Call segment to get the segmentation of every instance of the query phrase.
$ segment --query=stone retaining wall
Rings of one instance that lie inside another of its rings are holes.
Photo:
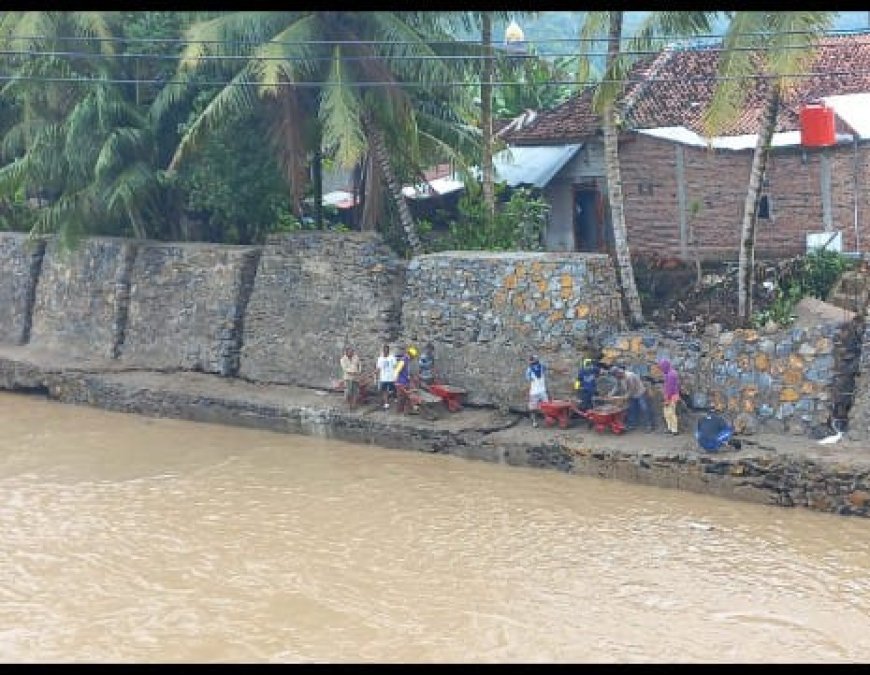
[[[259,248],[201,244],[188,244],[147,242],[140,245],[129,276],[129,302],[124,323],[125,329],[119,354],[122,361],[131,365],[155,369],[181,369],[233,375],[238,372],[242,325],[245,306],[253,281],[259,254]]]
[[[525,405],[526,391],[523,375],[529,354],[536,351],[551,369],[550,388],[568,395],[579,358],[590,344],[620,329],[624,324],[615,271],[606,255],[567,253],[498,253],[450,252],[419,256],[409,263],[402,317],[403,341],[421,345],[431,341],[436,347],[436,368],[447,381],[467,389],[471,401],[510,406]]]
[[[55,241],[28,250],[24,235],[7,234],[0,237],[0,310],[3,314],[0,343],[29,343],[66,356],[113,358],[142,369],[198,370],[260,382],[327,388],[339,374],[338,361],[343,346],[354,343],[367,369],[372,367],[383,343],[436,344],[438,372],[444,380],[467,389],[471,403],[523,409],[527,398],[523,374],[529,352],[538,352],[550,369],[549,386],[554,397],[571,397],[574,374],[583,356],[596,356],[602,343],[605,362],[620,362],[658,380],[657,358],[668,356],[679,370],[694,407],[721,406],[733,413],[746,413],[765,430],[805,434],[819,431],[838,413],[837,394],[852,383],[857,362],[846,357],[844,324],[827,319],[814,326],[778,331],[734,331],[694,338],[652,331],[625,332],[615,271],[609,257],[597,254],[448,252],[417,257],[406,266],[374,233],[301,232],[272,238],[264,247],[139,242],[107,238],[86,239],[75,252],[60,251]],[[865,348],[852,418],[853,434],[870,434],[869,349]],[[870,325],[866,326],[864,342],[870,344]]]
[[[325,387],[340,375],[339,360],[345,344],[354,345],[366,367],[372,367],[383,343],[393,341],[398,334],[404,278],[404,264],[375,233],[300,232],[271,238],[263,250],[245,317],[240,375],[251,380]]]
[[[710,334],[697,338],[667,336],[655,331],[628,332],[611,338],[604,343],[603,362],[623,364],[644,376],[660,382],[662,375],[657,363],[660,358],[667,357],[680,373],[682,390],[690,399],[694,408],[714,406],[735,415],[747,414],[751,423],[764,430],[808,435],[816,428],[826,428],[835,411],[835,396],[832,390],[839,377],[842,359],[837,358],[837,346],[851,325],[832,322],[813,327],[772,330],[739,330]]]
[[[25,233],[1,232],[0,237],[0,342],[15,344],[22,344],[28,342],[30,336],[32,312],[36,285],[39,275],[45,248],[45,241],[41,239],[30,240]]]
[[[47,243],[35,294],[30,341],[33,345],[77,357],[111,358],[116,353],[117,346],[119,306],[126,300],[124,289],[136,243],[118,238],[90,238],[81,242],[74,251],[64,250],[54,238]]]

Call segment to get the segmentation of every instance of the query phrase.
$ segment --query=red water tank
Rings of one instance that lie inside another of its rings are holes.
[[[834,145],[836,141],[835,121],[834,110],[821,103],[812,103],[802,106],[799,113],[801,138],[801,145],[809,147],[824,147]]]

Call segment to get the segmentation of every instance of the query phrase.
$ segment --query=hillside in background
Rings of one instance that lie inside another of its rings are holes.
[[[574,49],[574,43],[566,41],[559,42],[553,40],[572,40],[577,38],[584,12],[549,11],[540,13],[537,19],[524,19],[519,22],[525,33],[527,41],[533,44],[540,53],[547,55],[555,55],[569,53]],[[868,30],[869,12],[841,12],[834,26],[835,30]],[[642,22],[649,12],[626,12],[626,31],[631,32]],[[726,26],[726,20],[720,20],[715,27],[714,33],[722,33]],[[494,31],[497,40],[503,40],[505,26],[501,25]]]

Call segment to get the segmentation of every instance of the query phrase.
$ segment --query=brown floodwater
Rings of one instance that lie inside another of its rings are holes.
[[[0,662],[571,662],[868,661],[870,652],[870,521],[721,500],[713,497],[548,472],[259,431],[126,415],[0,394]]]

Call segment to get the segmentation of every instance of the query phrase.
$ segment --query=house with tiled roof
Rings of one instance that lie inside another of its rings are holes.
[[[705,138],[702,118],[715,90],[720,47],[671,47],[634,65],[618,105],[623,122],[620,138],[620,161],[629,243],[633,254],[652,254],[689,259],[697,254],[704,259],[736,259],[744,201],[768,83],[762,77],[746,80],[747,94],[741,113],[714,138]],[[843,251],[870,251],[870,91],[870,33],[827,37],[819,43],[814,59],[783,100],[771,146],[759,212],[756,249],[760,257],[782,257],[806,250],[807,241],[829,232]],[[599,116],[592,111],[592,89],[587,89],[551,110],[537,112],[531,120],[502,134],[514,155],[547,153],[555,159],[541,188],[552,209],[546,244],[549,250],[607,251],[612,243]],[[836,141],[825,148],[801,145],[800,108],[819,101],[835,111]]]

